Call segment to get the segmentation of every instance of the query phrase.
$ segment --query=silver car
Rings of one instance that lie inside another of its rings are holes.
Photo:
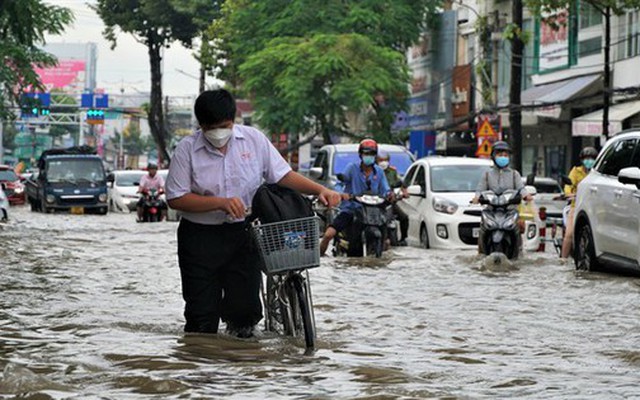
[[[547,217],[561,219],[562,217],[564,207],[567,205],[567,201],[562,199],[563,189],[557,180],[547,177],[535,177],[533,182],[528,182],[524,176],[523,178],[523,183],[535,187],[537,193],[535,197],[535,201],[536,205],[539,209],[543,207],[545,208]]]

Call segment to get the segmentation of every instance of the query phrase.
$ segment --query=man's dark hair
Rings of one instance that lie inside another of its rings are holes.
[[[215,125],[228,120],[234,121],[236,113],[236,105],[235,100],[231,94],[227,90],[221,89],[216,90],[210,90],[202,92],[195,101],[194,112],[197,120],[200,125]]]

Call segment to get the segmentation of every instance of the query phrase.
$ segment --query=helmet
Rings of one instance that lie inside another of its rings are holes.
[[[157,170],[158,168],[157,164],[153,163],[148,163],[147,167],[147,171],[148,170],[154,169]]]
[[[365,139],[360,142],[358,150],[358,154],[362,155],[363,153],[367,153],[371,155],[377,155],[378,151],[378,145],[376,141],[372,139]]]
[[[491,154],[492,158],[494,157],[496,152],[502,151],[506,151],[510,153],[512,152],[510,145],[507,142],[503,141],[498,141],[493,144]]]
[[[580,159],[589,158],[596,158],[598,154],[598,151],[593,147],[586,147],[581,150],[579,157]]]

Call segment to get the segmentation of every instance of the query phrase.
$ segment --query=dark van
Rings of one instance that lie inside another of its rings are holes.
[[[85,146],[62,149],[51,149],[43,152],[38,162],[39,174],[26,181],[27,197],[32,211],[52,212],[58,210],[66,210],[75,213],[93,212],[100,214],[107,214],[108,210],[107,180],[102,160],[93,148]]]

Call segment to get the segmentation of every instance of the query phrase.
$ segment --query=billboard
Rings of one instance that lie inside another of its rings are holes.
[[[539,27],[538,64],[538,72],[542,72],[559,68],[567,67],[569,64],[569,29],[568,12],[564,10],[554,14],[543,15]]]
[[[41,80],[47,91],[54,89],[62,89],[65,91],[76,91],[80,92],[84,90],[86,86],[86,62],[83,60],[58,60],[58,65],[53,67],[45,68],[35,68],[35,72],[39,75]]]

